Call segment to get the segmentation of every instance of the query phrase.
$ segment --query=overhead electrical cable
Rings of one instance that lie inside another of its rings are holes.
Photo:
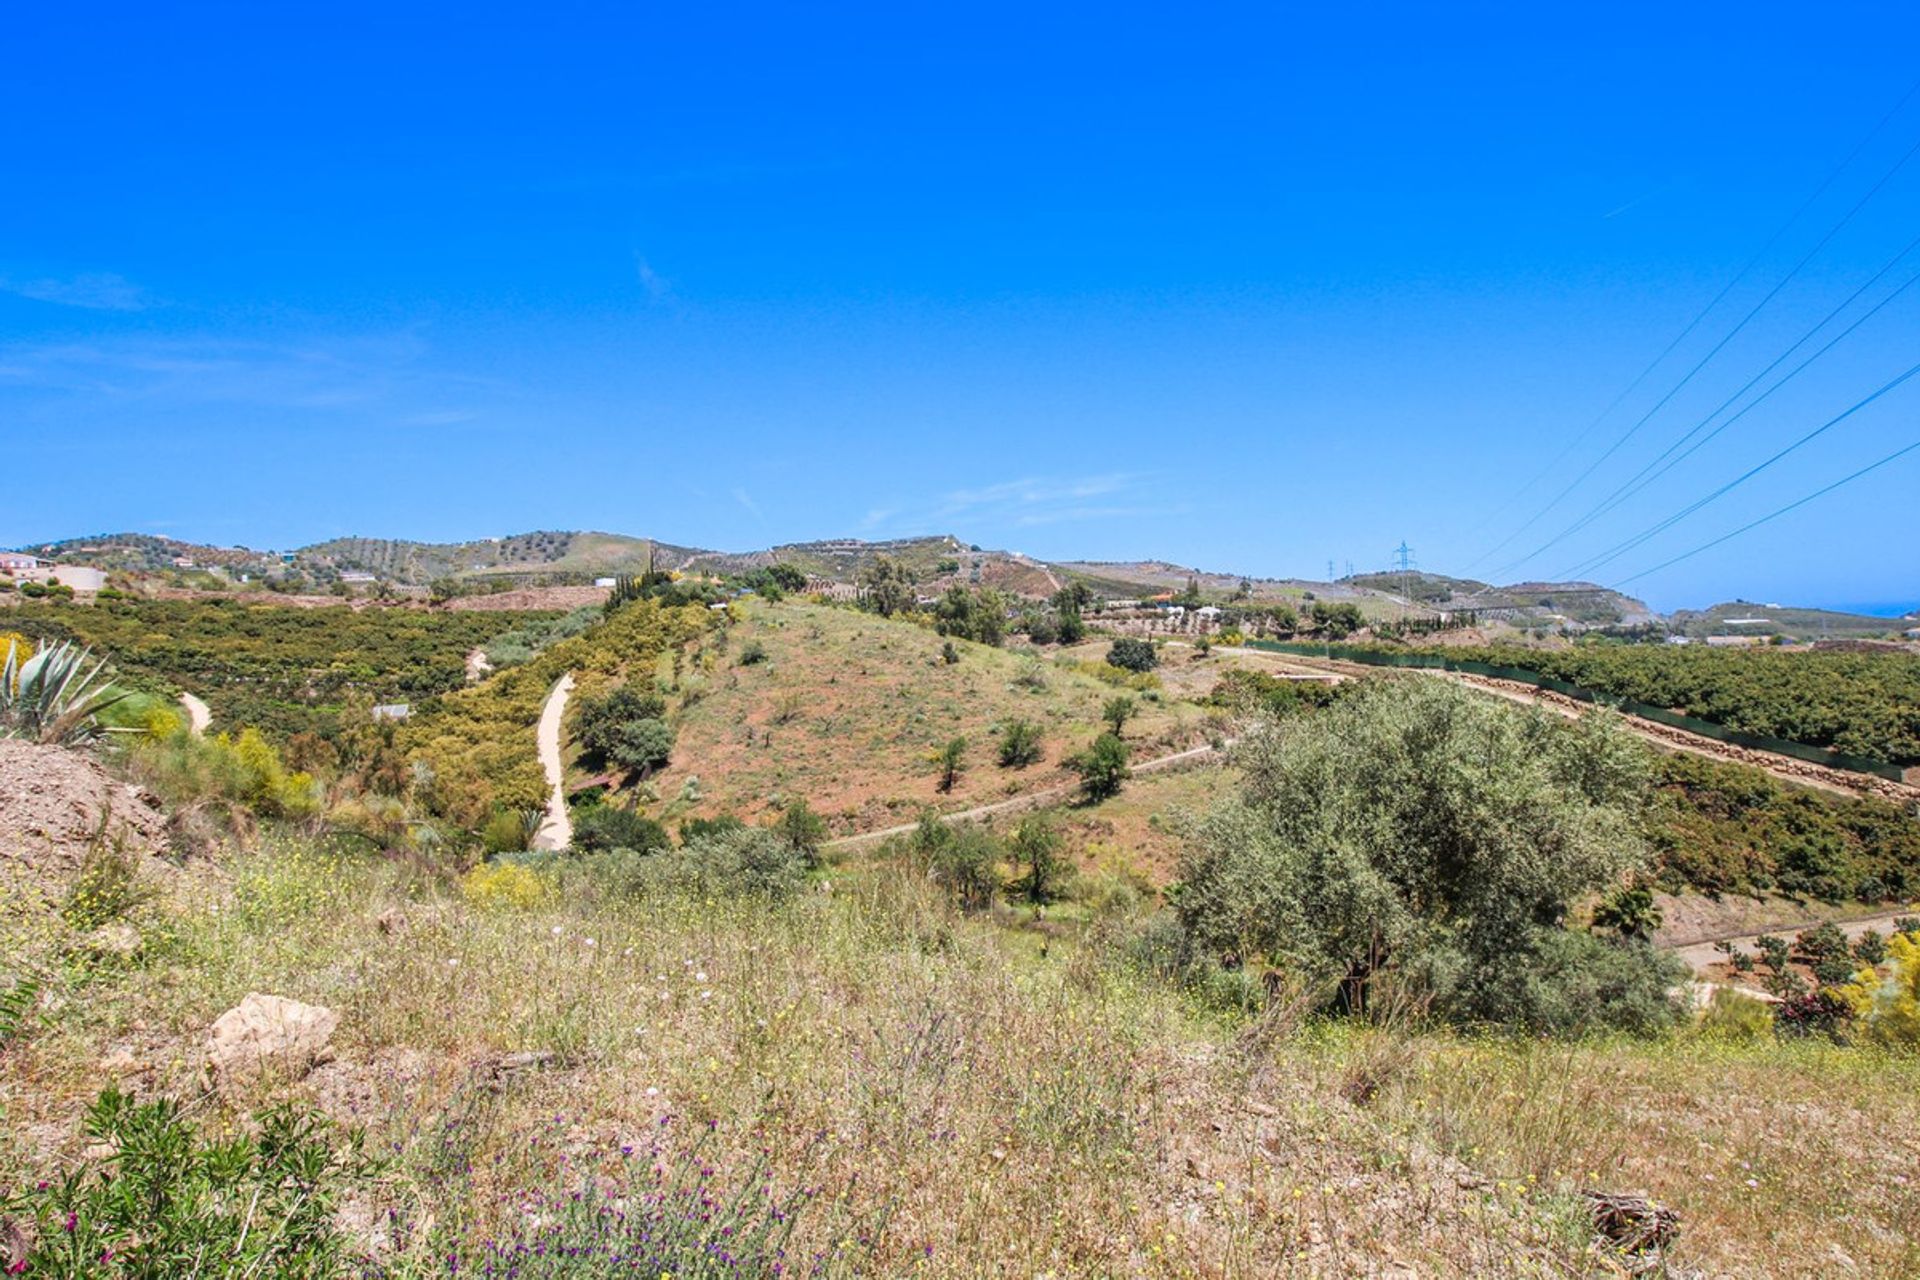
[[[1533,519],[1537,520],[1555,507],[1606,462],[1663,408],[1757,316],[1800,272],[1906,164],[1916,154],[1920,154],[1920,139],[1916,141],[1875,184],[1714,346],[1691,367],[1671,389],[1539,511]],[[1530,552],[1493,570],[1495,577],[1510,571],[1531,559],[1538,552]]]
[[[1920,449],[1920,439],[1826,486],[1716,538],[1612,584],[1616,589],[1660,571],[1731,540],[1834,491]]]
[[[1688,458],[1769,398],[1774,393],[1839,343],[1868,319],[1920,281],[1920,272],[1916,272],[1895,290],[1753,400],[1637,485],[1623,493],[1606,510],[1611,510],[1632,497]],[[1555,577],[1559,579],[1584,573],[1611,559],[1625,545],[1637,545],[1642,538],[1637,536],[1626,544],[1620,544],[1584,561]]]
[[[1539,472],[1508,497],[1509,505],[1552,473],[1682,343],[1751,271],[1920,90],[1918,79],[1875,124],[1714,297],[1628,385]],[[1466,567],[1468,571],[1510,544],[1545,515],[1613,453],[1706,364],[1799,271],[1920,148],[1917,142],[1814,248],[1706,357],[1683,377],[1680,383],[1571,484],[1521,525],[1471,561]],[[1475,527],[1484,528],[1489,520]]]
[[[1857,402],[1759,463],[1686,507],[1638,534],[1591,562],[1590,568],[1604,564],[1702,509],[1866,407],[1877,401],[1920,373],[1919,362]]]

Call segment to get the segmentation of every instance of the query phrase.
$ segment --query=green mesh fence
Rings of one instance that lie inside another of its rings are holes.
[[[1734,745],[1786,756],[1841,770],[1872,775],[1898,782],[1905,780],[1901,766],[1773,737],[1734,730],[1720,724],[1581,687],[1522,668],[1451,659],[1439,654],[1385,651],[1350,645],[1250,640],[1245,647],[1285,654],[1325,657],[1374,666],[1415,669],[1442,669],[1523,683],[1586,702],[1612,707],[1633,716]]]

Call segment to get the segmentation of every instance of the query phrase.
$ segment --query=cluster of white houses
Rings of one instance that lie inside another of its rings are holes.
[[[26,553],[0,552],[0,575],[19,582],[55,583],[69,587],[77,594],[96,593],[107,585],[107,572],[93,566],[57,564]]]

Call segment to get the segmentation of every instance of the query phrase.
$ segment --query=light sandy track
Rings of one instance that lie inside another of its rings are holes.
[[[179,695],[179,700],[187,712],[190,732],[196,736],[202,735],[211,724],[211,712],[207,704],[193,693],[183,692]]]
[[[563,787],[564,778],[561,751],[561,725],[567,702],[574,685],[573,674],[567,673],[556,683],[542,708],[537,728],[538,754],[550,791],[546,812],[533,842],[534,849],[557,850],[567,848],[572,842],[572,828]]]
[[[1023,811],[1067,798],[1077,791],[1078,787],[1064,786],[1051,788],[958,812],[936,815],[938,821],[945,823],[974,821],[999,814]],[[1134,775],[1156,772],[1214,755],[1225,749],[1206,745],[1188,749],[1141,763],[1130,770]],[[919,825],[918,821],[827,841],[825,848],[848,848],[915,831]]]
[[[1696,972],[1704,972],[1726,958],[1718,948],[1720,943],[1730,943],[1738,950],[1751,954],[1758,954],[1754,943],[1761,937],[1770,935],[1790,938],[1802,931],[1815,928],[1824,921],[1811,920],[1793,924],[1787,924],[1759,932],[1696,940],[1668,947]],[[1910,916],[1913,912],[1908,911],[1851,920],[1835,922],[1851,943],[1870,930],[1886,935],[1893,932],[1894,921]]]

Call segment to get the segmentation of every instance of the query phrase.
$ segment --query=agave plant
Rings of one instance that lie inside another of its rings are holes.
[[[89,649],[60,641],[20,661],[18,644],[10,642],[0,670],[0,737],[23,738],[49,744],[78,745],[117,730],[102,723],[99,714],[129,695],[112,687],[106,660],[93,658]]]

